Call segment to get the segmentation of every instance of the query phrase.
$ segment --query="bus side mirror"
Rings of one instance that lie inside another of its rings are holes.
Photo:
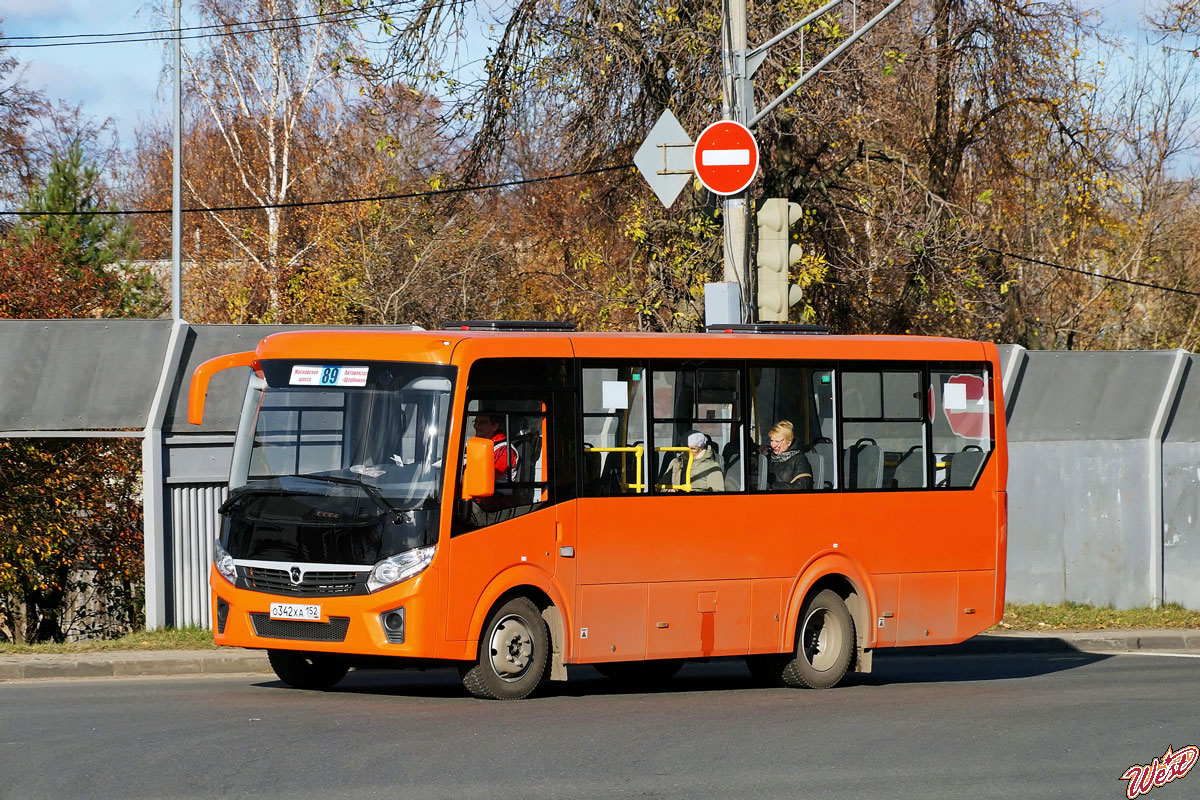
[[[490,438],[472,437],[467,442],[463,479],[462,498],[468,500],[479,497],[489,497],[495,494],[495,468],[494,443]]]

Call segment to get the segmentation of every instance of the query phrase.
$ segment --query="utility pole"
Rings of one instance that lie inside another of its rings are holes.
[[[905,0],[894,0],[868,21],[861,24],[858,17],[858,0],[830,0],[770,40],[752,49],[747,46],[746,0],[723,0],[725,12],[722,25],[723,117],[741,124],[751,130],[781,103],[902,4]],[[747,238],[749,206],[744,191],[723,200],[724,282],[739,286],[741,322],[755,322],[757,307]],[[800,67],[804,74],[759,111],[754,107],[753,76],[772,47],[797,32],[800,36]],[[804,28],[846,2],[851,6],[850,35],[809,69],[804,71]],[[786,320],[786,306],[783,313]]]
[[[745,70],[745,56],[747,48],[746,0],[724,0],[726,7],[723,22],[723,38],[724,98],[723,118],[745,125],[752,111],[752,83]],[[748,265],[749,251],[747,234],[748,220],[747,190],[723,200],[723,230],[724,270],[723,281],[739,286],[741,322],[750,321],[754,306]]]
[[[181,236],[181,43],[181,0],[174,0],[173,93],[173,159],[172,182],[172,319],[177,322],[182,319]]]

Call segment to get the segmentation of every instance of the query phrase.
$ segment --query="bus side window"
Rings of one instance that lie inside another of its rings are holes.
[[[644,367],[633,364],[606,366],[585,366],[582,371],[583,473],[580,496],[601,497],[647,493],[649,461],[646,444]]]
[[[926,424],[921,406],[922,370],[886,367],[878,369],[856,367],[841,371],[843,460],[842,477],[848,489],[918,489],[928,486],[924,449]]]
[[[989,372],[978,364],[965,365],[960,368],[938,364],[930,372],[930,410],[932,417],[932,436],[936,475],[935,487],[944,488],[969,488],[974,486],[994,446],[993,431],[993,389]]]
[[[744,487],[742,445],[737,436],[741,429],[740,372],[736,365],[716,361],[653,365],[653,459],[657,490],[668,493],[707,492],[738,492]],[[703,442],[689,460],[689,437]]]
[[[568,358],[490,358],[477,360],[469,369],[465,414],[459,426],[463,433],[458,464],[463,464],[467,442],[473,436],[492,440],[495,475],[495,494],[466,501],[458,499],[452,536],[503,522],[573,497],[576,482],[574,430],[574,371]]]
[[[793,486],[809,487],[804,475],[811,475],[811,491],[834,489],[840,484],[836,469],[835,444],[837,433],[834,418],[834,373],[832,369],[797,362],[796,365],[752,367],[750,373],[751,388],[753,393],[751,435],[749,440],[751,484],[758,491],[794,491]],[[771,444],[772,437],[785,442],[788,429],[792,437],[780,453],[774,453]],[[795,461],[801,454],[808,463],[807,473],[803,468],[803,461]]]

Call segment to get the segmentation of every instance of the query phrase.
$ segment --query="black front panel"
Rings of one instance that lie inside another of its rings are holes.
[[[331,617],[328,623],[288,620],[272,620],[268,613],[255,612],[250,615],[256,634],[261,637],[306,641],[341,642],[345,640],[349,624],[349,617]]]

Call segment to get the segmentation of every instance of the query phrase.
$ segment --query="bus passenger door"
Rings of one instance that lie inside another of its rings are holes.
[[[565,518],[561,529],[558,523],[573,481],[573,417],[570,402],[562,409],[563,399],[573,396],[572,375],[569,358],[479,358],[470,368],[457,454],[451,457],[461,473],[467,439],[472,436],[492,439],[495,492],[490,496],[465,500],[456,495],[448,499],[453,505],[448,558],[446,640],[459,642],[479,633],[470,627],[486,597],[524,583],[548,589],[558,562],[560,529],[573,536],[573,523]]]
[[[647,575],[655,573],[642,548],[644,497],[648,492],[649,478],[646,415],[646,367],[636,363],[595,364],[583,366],[581,391],[582,445],[575,552],[576,610],[572,624],[573,660],[579,662],[640,660],[646,657]]]
[[[564,622],[568,627],[567,634],[572,633],[569,629],[574,623],[577,608],[576,583],[577,509],[575,501],[556,504],[554,567],[554,584],[562,594],[564,600],[568,607],[562,610]]]

